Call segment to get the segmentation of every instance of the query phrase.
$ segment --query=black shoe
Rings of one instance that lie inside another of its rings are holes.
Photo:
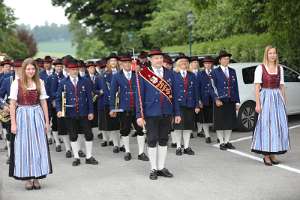
[[[189,148],[184,149],[183,153],[189,155],[195,155],[195,152],[190,148],[192,147],[187,147]]]
[[[126,154],[125,152],[124,160],[127,161],[131,160],[132,158],[131,153],[127,152]]]
[[[171,148],[176,148],[177,146],[177,144],[175,143],[171,143]]]
[[[125,149],[124,144],[123,146],[118,149],[122,152],[125,152]]]
[[[53,141],[51,137],[49,140],[48,138],[48,144],[51,145],[53,144]]]
[[[226,148],[229,149],[236,149],[232,144],[228,142],[227,144],[226,142]]]
[[[151,170],[150,173],[149,178],[152,180],[157,180],[158,179],[157,170]]]
[[[10,164],[10,158],[8,158],[6,162],[6,164]]]
[[[194,137],[193,133],[191,133],[190,136],[191,139],[195,138]]]
[[[106,140],[105,142],[101,143],[101,146],[104,147],[108,146],[108,144]]]
[[[220,150],[227,150],[227,148],[226,144],[222,143],[224,144],[220,144]]]
[[[182,154],[182,149],[181,148],[177,148],[176,150],[176,154],[177,156],[181,156]]]
[[[98,165],[99,163],[94,157],[90,157],[90,158],[85,160],[85,163],[88,164],[94,165]]]
[[[57,145],[59,146],[56,146],[56,152],[61,152],[62,150],[61,145]]]
[[[133,137],[137,137],[137,133],[136,132],[131,136]]]
[[[205,140],[206,143],[208,144],[212,143],[210,136],[209,138],[208,136]]]
[[[103,139],[103,137],[102,133],[100,133],[97,135],[98,139]]]
[[[272,166],[272,161],[270,162],[266,162],[265,158],[263,158],[264,164],[267,166]]]
[[[6,147],[5,145],[4,150],[7,151],[8,149],[7,145]]]
[[[86,157],[85,153],[81,150],[79,150],[78,153],[79,157],[83,157],[81,158]]]
[[[220,141],[221,140],[217,139],[217,143],[220,143]]]
[[[113,141],[109,141],[109,146],[113,146],[113,144],[114,146]]]
[[[203,129],[196,135],[199,137],[205,137],[205,135]]]
[[[72,164],[72,166],[76,166],[80,165],[80,159],[75,159]]]
[[[0,140],[3,140],[2,134],[0,134]]]
[[[66,158],[71,158],[72,157],[72,153],[69,149],[66,153]]]
[[[148,156],[144,153],[143,153],[139,155],[138,156],[138,160],[146,161],[150,161],[149,160]]]
[[[170,178],[173,177],[173,174],[169,172],[169,170],[165,168],[161,169],[163,170],[157,170],[157,175],[160,176],[166,177]]]
[[[119,153],[120,150],[119,147],[115,146],[117,147],[113,147],[113,153]]]
[[[63,141],[61,138],[60,139],[59,137],[59,141],[62,145]]]

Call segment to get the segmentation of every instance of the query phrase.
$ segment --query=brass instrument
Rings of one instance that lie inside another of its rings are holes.
[[[98,97],[98,95],[97,94],[93,94],[93,103],[95,103]]]
[[[4,123],[6,123],[10,121],[10,113],[6,111],[3,109],[0,109],[0,121]],[[3,108],[6,106],[9,107],[9,106],[3,99],[2,104],[3,102]]]
[[[66,85],[64,85],[64,88],[62,94],[62,106],[61,110],[62,114],[61,117],[65,117],[66,113]]]
[[[115,109],[112,110],[112,112],[118,112],[116,113],[120,112],[124,112],[124,110],[119,108],[120,100],[120,90],[118,90],[115,97]]]

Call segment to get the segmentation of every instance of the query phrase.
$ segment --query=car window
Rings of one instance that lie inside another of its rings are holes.
[[[300,75],[295,72],[289,69],[284,67],[284,81],[287,82],[300,82],[300,80],[298,78],[299,76]]]
[[[243,80],[245,84],[253,84],[254,80],[254,76],[255,70],[257,66],[250,66],[252,67],[243,68],[242,70]]]

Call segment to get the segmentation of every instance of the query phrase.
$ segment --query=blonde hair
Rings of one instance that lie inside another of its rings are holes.
[[[192,62],[195,62],[193,61],[189,63],[188,71],[189,70],[191,72],[193,72],[193,69],[191,68]],[[199,71],[200,66],[199,62],[197,62],[197,68]]]
[[[174,69],[175,72],[179,72],[180,70],[180,60],[182,59],[180,59],[176,61]],[[189,71],[190,71],[190,65],[189,63],[186,70]]]
[[[110,72],[112,71],[111,59],[110,58],[107,62],[106,66],[106,70]],[[120,69],[119,63],[117,59],[116,58],[117,62],[116,60],[117,64],[115,68],[118,70]]]
[[[278,53],[277,48],[271,45],[270,45],[266,46],[264,53],[263,62],[263,63],[265,66],[269,64],[268,56],[268,52],[272,49],[275,49],[277,56],[275,63],[276,66],[280,65],[279,64]]]
[[[35,68],[35,74],[32,79],[36,85],[36,89],[39,95],[41,92],[41,84],[39,76],[39,68],[35,60],[31,58],[28,58],[24,60],[22,64],[22,72],[20,80],[21,82],[21,86],[24,92],[26,92],[28,87],[28,79],[30,79],[26,76],[26,72],[25,72],[28,65],[33,65]]]

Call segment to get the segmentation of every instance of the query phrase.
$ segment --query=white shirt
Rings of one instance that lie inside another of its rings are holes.
[[[154,69],[154,73],[161,78],[163,77],[163,67],[158,67],[160,68],[152,68]]]
[[[181,75],[184,79],[186,77],[187,73],[187,71],[185,70],[180,70]]]
[[[221,65],[220,66],[222,70],[228,79],[229,75],[229,71],[228,67],[229,66],[225,67]]]
[[[50,76],[52,74],[53,70],[51,68],[50,70],[46,70],[47,75]]]
[[[72,77],[70,76],[71,81],[74,86],[76,86],[78,82],[78,77]]]
[[[260,83],[258,84],[262,83],[262,73],[263,75],[262,65],[258,65],[256,68],[254,76],[254,83]],[[283,86],[284,82],[284,71],[282,66],[280,66],[280,84],[282,84]],[[277,68],[275,73],[269,73],[268,70],[267,66],[265,66],[266,69],[269,74],[271,74],[276,75],[277,73]]]
[[[123,69],[123,72],[125,76],[127,79],[127,80],[131,80],[132,72],[131,71],[127,71]]]
[[[195,74],[199,73],[198,72],[198,69],[194,69],[191,71]]]
[[[9,99],[17,100],[18,92],[18,79],[16,79],[12,82],[10,90],[10,94]],[[39,98],[40,100],[47,99],[49,97],[46,92],[45,88],[44,81],[40,79],[41,85],[41,93]],[[36,88],[35,82],[32,87],[31,87],[26,90],[35,90]]]
[[[205,69],[205,73],[206,71],[207,75],[211,75],[210,74],[212,70],[210,69]]]

